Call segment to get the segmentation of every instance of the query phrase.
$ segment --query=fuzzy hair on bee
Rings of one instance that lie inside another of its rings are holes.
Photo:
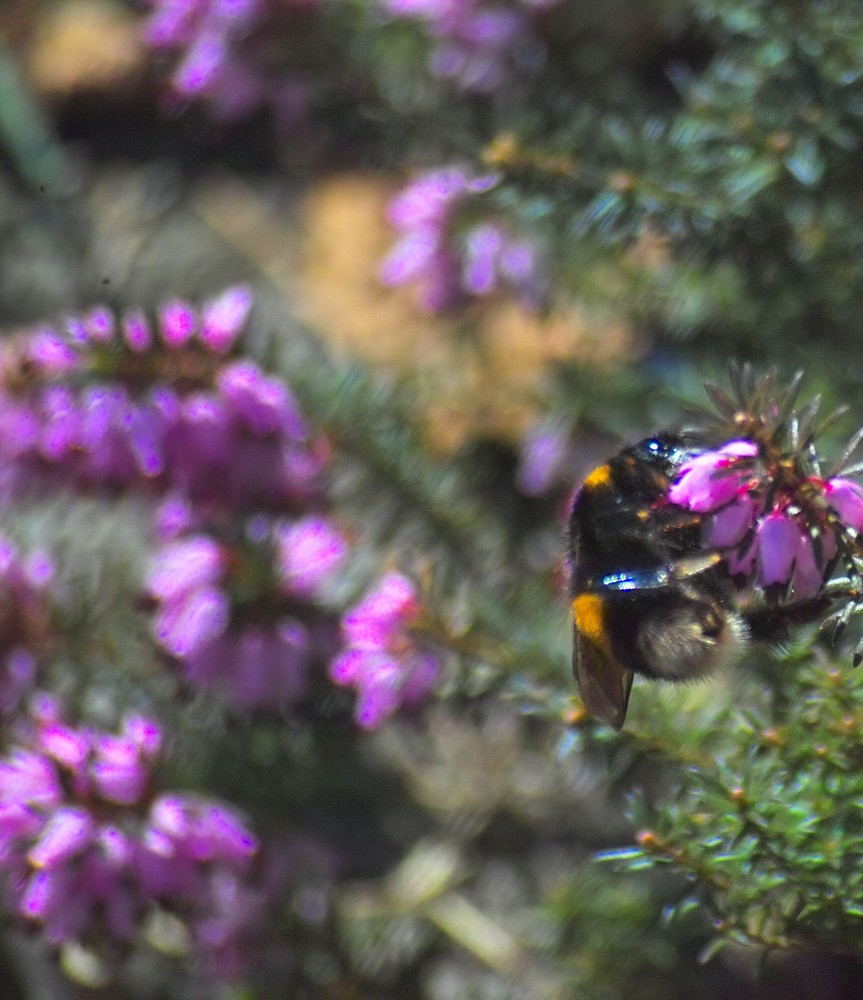
[[[624,723],[634,674],[675,682],[704,677],[738,658],[746,646],[749,628],[738,610],[732,584],[718,565],[721,557],[703,549],[701,517],[664,502],[670,484],[680,467],[698,450],[694,442],[669,434],[646,439],[624,450],[594,470],[586,478],[573,503],[569,523],[569,549],[573,627],[573,669],[586,709],[618,731]]]

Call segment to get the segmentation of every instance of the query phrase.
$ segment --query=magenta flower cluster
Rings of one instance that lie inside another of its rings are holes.
[[[555,5],[560,0],[524,0],[514,3],[488,3],[483,0],[384,0],[385,8],[392,17],[418,19],[423,23],[434,44],[429,60],[429,71],[436,77],[453,81],[463,90],[489,94],[521,71],[535,71],[544,59],[544,49],[535,28],[535,18],[538,13]]]
[[[179,299],[163,306],[157,330],[152,330],[141,312],[130,312],[118,322],[102,307],[68,321],[63,331],[45,328],[9,344],[0,358],[0,463],[6,497],[47,485],[124,489],[155,493],[180,491],[199,503],[227,509],[276,508],[301,504],[317,491],[317,481],[327,459],[322,440],[313,435],[286,385],[263,372],[253,361],[228,357],[252,303],[248,288],[231,288],[198,311]]]
[[[684,464],[668,492],[669,501],[684,508],[710,516],[707,544],[723,553],[730,573],[759,588],[783,587],[796,599],[810,598],[820,592],[837,552],[837,538],[843,529],[863,530],[863,488],[856,482],[839,476],[825,480],[805,473],[792,464],[774,468],[770,462],[763,459],[761,447],[752,440],[733,440],[719,448],[698,454]]]
[[[373,591],[344,616],[342,625],[345,648],[332,662],[329,674],[336,683],[357,689],[356,719],[359,725],[369,729],[378,727],[401,706],[412,707],[424,700],[435,685],[440,671],[440,660],[425,648],[411,629],[420,619],[421,607],[414,584],[403,575],[392,572],[382,578]]]
[[[169,54],[177,60],[170,81],[173,93],[180,102],[206,97],[214,117],[225,122],[241,120],[262,109],[269,109],[279,127],[288,127],[305,118],[310,94],[309,82],[298,74],[268,68],[273,15],[291,6],[301,11],[316,7],[318,0],[281,0],[281,5],[270,0],[146,0],[152,10],[143,27],[144,42],[155,51]]]
[[[331,654],[335,644],[335,631],[314,607],[320,586],[342,562],[348,550],[344,538],[324,516],[309,515],[292,521],[253,517],[243,539],[221,540],[202,532],[169,537],[154,556],[146,588],[157,604],[153,633],[164,650],[182,663],[187,681],[200,689],[219,691],[236,709],[285,708],[300,701],[306,693],[312,665]]]
[[[470,198],[494,188],[499,179],[497,174],[474,175],[457,165],[423,173],[406,186],[389,204],[389,219],[401,235],[381,265],[380,276],[384,284],[394,286],[410,282],[417,284],[419,304],[428,311],[435,312],[455,306],[470,296],[486,296],[504,287],[509,288],[528,305],[537,306],[544,296],[544,281],[539,249],[531,240],[514,236],[499,222],[489,221],[460,225],[459,215]]]
[[[128,717],[118,735],[65,725],[52,701],[43,698],[30,730],[0,760],[0,870],[5,874],[12,907],[26,921],[41,927],[49,941],[56,945],[86,939],[128,944],[134,941],[146,919],[158,911],[168,911],[183,920],[193,943],[214,958],[231,947],[234,928],[224,902],[241,889],[258,846],[255,839],[235,812],[218,802],[179,792],[155,792],[152,773],[161,749],[162,733],[156,721],[138,716]]]

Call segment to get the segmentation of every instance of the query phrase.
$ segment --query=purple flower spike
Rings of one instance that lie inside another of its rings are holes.
[[[358,689],[358,695],[355,716],[358,725],[366,729],[376,729],[396,711],[400,704],[399,687],[403,672],[398,662],[386,655],[366,655],[363,666],[363,677]]]
[[[513,237],[501,224],[491,221],[475,224],[462,234],[459,230],[458,217],[465,202],[495,186],[500,180],[498,174],[472,175],[460,167],[454,166],[421,174],[391,200],[388,216],[401,235],[380,266],[380,280],[391,287],[416,280],[418,301],[426,310],[437,311],[456,304],[467,295],[489,295],[504,281],[527,303],[539,301],[541,284],[537,271],[538,255],[526,240]]]
[[[86,937],[92,941],[127,943],[140,935],[148,913],[156,906],[187,922],[191,939],[206,953],[210,947],[196,929],[223,918],[226,897],[222,885],[234,884],[233,900],[252,890],[244,882],[258,842],[239,817],[220,803],[180,792],[164,792],[151,804],[148,799],[161,730],[155,722],[141,717],[128,718],[121,736],[64,726],[53,710],[24,730],[29,744],[13,748],[0,761],[0,869],[6,881],[7,905],[32,929],[39,928],[49,944],[57,946]],[[54,728],[54,739],[62,729],[70,746],[87,745],[90,754],[47,753],[48,724]],[[245,924],[238,916],[226,930],[219,945],[232,949]]]

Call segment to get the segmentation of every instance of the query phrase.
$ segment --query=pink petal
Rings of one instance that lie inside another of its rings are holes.
[[[789,580],[793,563],[799,546],[801,536],[797,525],[784,513],[773,511],[762,520],[758,526],[757,531],[759,546],[759,582],[763,587],[776,583],[785,583]]]
[[[834,478],[825,483],[825,495],[828,502],[844,524],[859,531],[863,531],[863,487],[856,482],[843,478]]]

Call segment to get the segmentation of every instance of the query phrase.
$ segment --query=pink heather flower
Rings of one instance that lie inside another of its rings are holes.
[[[30,359],[42,374],[50,378],[67,374],[79,367],[80,363],[79,355],[68,341],[61,337],[56,331],[46,328],[35,332],[28,347],[28,352]]]
[[[517,476],[518,489],[527,496],[539,496],[549,490],[563,470],[569,455],[569,441],[564,428],[544,426],[532,429],[521,442],[521,453]]]
[[[98,792],[106,801],[122,804],[133,804],[140,799],[145,789],[147,777],[139,765],[142,756],[150,757],[158,748],[158,743],[145,754],[141,744],[129,736],[115,736],[106,734],[99,737],[94,752],[95,759],[90,767],[94,784]]]
[[[305,696],[313,663],[329,657],[336,645],[335,627],[311,601],[318,586],[345,556],[346,544],[330,523],[316,515],[289,524],[274,522],[270,515],[258,514],[246,520],[243,535],[223,547],[201,543],[207,536],[198,535],[169,541],[155,558],[148,591],[160,601],[152,624],[157,643],[180,661],[187,681],[198,689],[218,692],[234,709],[287,709]],[[181,565],[184,556],[191,560],[190,568]]]
[[[427,32],[434,43],[429,59],[429,68],[433,75],[455,81],[463,90],[488,93],[511,79],[521,68],[520,53],[527,49],[533,54],[532,66],[541,63],[544,53],[540,38],[535,31],[532,17],[560,0],[526,0],[510,9],[476,0],[386,0],[386,8],[393,17],[417,19],[425,23]]]
[[[56,945],[82,939],[130,942],[155,907],[172,912],[185,923],[202,954],[231,946],[243,923],[237,919],[218,945],[210,943],[205,929],[222,916],[226,890],[235,898],[245,882],[258,843],[241,819],[230,809],[217,802],[179,792],[164,792],[147,804],[162,733],[155,721],[136,716],[127,720],[120,735],[64,726],[50,709],[46,726],[35,716],[26,746],[13,747],[0,761],[0,872],[5,880],[9,902],[23,921],[39,927],[49,943]]]
[[[276,536],[278,548],[278,569],[281,580],[286,589],[300,595],[307,596],[312,595],[322,581],[342,562],[347,552],[347,545],[342,535],[324,518],[311,516],[279,529]]]
[[[174,540],[198,527],[195,509],[189,500],[183,495],[174,494],[165,498],[156,510],[153,521],[154,532],[158,541],[162,543]]]
[[[825,496],[828,503],[838,515],[842,523],[858,531],[863,531],[863,487],[856,482],[843,478],[838,477],[826,481],[824,485]]]
[[[6,355],[9,379],[14,374],[14,359],[42,349],[45,384],[39,383],[23,400],[0,390],[0,459],[6,459],[5,490],[12,495],[30,488],[55,488],[61,481],[74,488],[136,489],[184,494],[188,500],[211,510],[292,509],[317,496],[328,453],[322,437],[314,435],[287,386],[246,359],[226,362],[222,355],[234,342],[251,302],[248,288],[231,288],[205,306],[200,316],[184,302],[167,303],[162,312],[162,332],[172,346],[154,345],[145,319],[138,313],[123,316],[123,340],[112,342],[110,350],[85,336],[75,355],[82,387],[58,381],[65,373],[57,359],[63,339],[43,331]],[[176,379],[176,388],[160,379]],[[188,350],[193,364],[183,363]],[[90,379],[98,371],[100,382]]]
[[[422,226],[432,226],[436,229],[447,221],[453,203],[468,192],[470,183],[469,175],[459,167],[445,167],[421,174],[390,201],[387,214],[390,222],[399,229],[414,230]],[[495,183],[498,178],[494,175],[488,175]]]
[[[225,353],[232,347],[245,324],[252,306],[252,294],[248,286],[239,285],[228,288],[218,296],[206,302],[202,308],[200,338],[209,349],[217,353]]]
[[[205,535],[194,535],[173,542],[163,547],[156,557],[147,580],[147,591],[162,602],[171,602],[182,598],[189,592],[217,584],[222,577],[225,569],[222,547],[213,539]]]
[[[115,319],[113,313],[106,306],[97,306],[89,311],[83,318],[84,325],[88,339],[94,343],[108,343],[112,341],[115,335]]]
[[[28,853],[27,858],[33,868],[38,869],[55,866],[82,852],[92,841],[96,827],[89,813],[81,807],[67,807],[56,810],[43,828],[38,839]]]
[[[789,581],[801,536],[795,521],[783,513],[774,510],[761,519],[756,529],[759,562],[758,581],[761,586],[769,586],[773,584],[784,584]]]
[[[243,360],[231,363],[220,372],[217,382],[219,393],[232,414],[254,434],[261,437],[281,431],[298,439],[307,436],[307,426],[292,395],[284,383],[275,378],[268,376],[252,362]]]
[[[184,57],[173,75],[172,82],[178,93],[185,97],[194,97],[199,96],[213,85],[228,58],[229,52],[225,31],[214,30],[200,32],[192,44],[186,49]]]
[[[753,525],[755,517],[755,505],[749,494],[742,494],[717,511],[713,517],[709,539],[710,546],[720,549],[729,548],[742,542]]]
[[[417,705],[429,694],[437,680],[439,665],[438,659],[418,646],[409,629],[419,616],[420,608],[413,583],[399,573],[390,573],[381,580],[375,590],[344,616],[342,624],[346,648],[330,664],[330,676],[338,684],[355,687],[357,691],[356,720],[362,728],[376,728],[402,705]]]
[[[161,307],[160,314],[160,331],[163,342],[170,348],[179,348],[188,344],[196,333],[198,321],[197,313],[188,303],[181,300],[172,300]]]
[[[677,478],[667,492],[671,502],[690,510],[701,512],[713,511],[727,503],[741,493],[750,474],[751,462],[758,454],[758,446],[753,441],[738,440],[730,442],[718,449],[697,455],[682,466]]]
[[[143,312],[139,310],[133,310],[124,315],[121,322],[124,340],[126,344],[133,353],[142,353],[150,349],[152,345],[152,335],[149,324]]]
[[[819,593],[837,549],[837,528],[829,517],[820,494],[844,527],[863,528],[863,489],[857,483],[839,477],[824,482],[808,473],[805,466],[784,466],[772,471],[766,459],[760,459],[756,443],[737,439],[718,449],[698,454],[684,464],[668,491],[669,500],[694,511],[713,514],[706,524],[706,545],[721,551],[731,574],[758,587],[790,586],[791,595],[801,600]]]
[[[146,43],[155,47],[169,47],[186,41],[195,16],[200,5],[198,0],[152,0],[151,6],[155,9],[144,27],[144,35]]]
[[[393,286],[415,281],[418,285],[418,299],[425,308],[435,311],[454,305],[466,295],[480,296],[492,293],[505,283],[527,303],[536,304],[542,297],[543,280],[538,251],[529,241],[513,237],[497,222],[482,222],[459,232],[456,219],[463,204],[472,197],[493,188],[501,180],[498,174],[472,175],[460,167],[446,167],[419,175],[391,200],[388,212],[389,219],[401,235],[381,264],[380,279],[384,284]]]
[[[180,48],[186,50],[183,66],[173,81],[180,92],[196,93],[207,85],[220,71],[229,51],[230,44],[248,32],[259,15],[261,0],[149,0],[154,11],[144,26],[144,40],[155,48]],[[186,90],[181,82],[185,74],[190,89]]]
[[[812,540],[808,533],[801,533],[796,551],[793,571],[791,579],[792,595],[795,600],[805,600],[818,594],[824,582],[825,564],[829,561],[829,557],[825,558],[826,553],[822,554],[822,559],[820,563],[816,556]],[[830,539],[835,543],[835,537],[831,535]],[[828,541],[822,537],[822,541]]]
[[[398,573],[389,573],[381,580],[376,588],[363,601],[343,617],[343,630],[349,646],[363,650],[378,650],[386,647],[397,634],[401,626],[415,619],[420,609],[414,585],[409,579]]]
[[[301,701],[306,694],[313,660],[318,654],[318,638],[299,621],[286,618],[274,624],[247,625],[239,629],[228,631],[191,653],[184,661],[184,672],[188,681],[197,689],[219,692],[233,708],[242,710],[265,709],[283,710]]]
[[[195,535],[169,542],[155,557],[146,585],[148,592],[160,602],[153,624],[154,634],[160,645],[173,656],[184,659],[224,632],[230,620],[230,599],[219,587],[225,573],[225,559],[222,548],[215,540],[205,535]]]
[[[154,635],[161,646],[174,657],[185,659],[214,639],[223,634],[228,626],[230,615],[230,599],[220,590],[213,587],[203,587],[183,596],[179,603],[165,604],[157,613],[154,620]]]

